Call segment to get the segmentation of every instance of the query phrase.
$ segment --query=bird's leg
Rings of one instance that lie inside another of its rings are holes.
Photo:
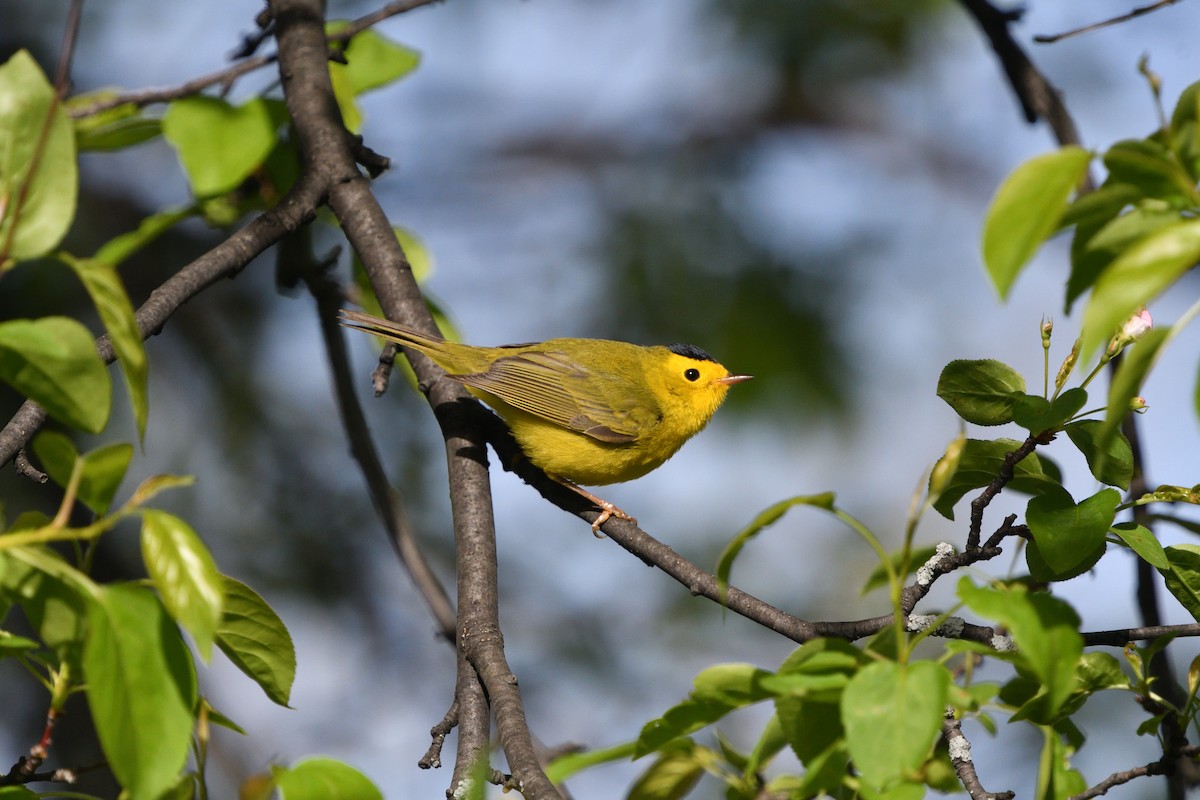
[[[591,524],[593,534],[598,538],[605,538],[599,531],[600,526],[610,518],[615,517],[637,524],[637,520],[632,516],[617,507],[611,503],[601,499],[573,482],[555,474],[548,472],[546,476],[581,495],[601,509],[601,513]]]

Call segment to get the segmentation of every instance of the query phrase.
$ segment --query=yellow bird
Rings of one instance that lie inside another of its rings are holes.
[[[378,317],[342,309],[340,324],[380,336],[425,355],[497,412],[507,424],[525,455],[551,478],[581,494],[602,509],[592,526],[594,533],[611,516],[637,522],[628,514],[577,485],[604,485],[635,479],[662,465],[707,424],[732,385],[751,379],[749,375],[733,374],[704,351],[692,345],[644,346],[616,341],[562,337],[538,343],[491,347],[480,347],[447,341]]]

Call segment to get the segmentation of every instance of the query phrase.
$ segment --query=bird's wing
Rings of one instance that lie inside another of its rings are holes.
[[[638,414],[636,387],[619,377],[596,373],[560,352],[546,351],[527,351],[495,359],[486,372],[452,376],[468,386],[486,392],[521,410],[604,442],[627,443],[635,440],[643,427],[642,413]]]

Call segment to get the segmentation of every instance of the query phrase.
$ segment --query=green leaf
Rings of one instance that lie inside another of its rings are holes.
[[[977,587],[965,576],[958,584],[958,594],[967,606],[980,615],[999,622],[1008,627],[1019,649],[1015,656],[1017,662],[1026,666],[1040,684],[1043,699],[1041,710],[1045,719],[1053,718],[1074,689],[1074,671],[1083,647],[1083,641],[1078,631],[1080,622],[1074,610],[1064,602],[1045,593],[1031,593],[1022,585],[999,587]]]
[[[383,800],[383,794],[365,775],[343,762],[325,757],[310,757],[299,761],[289,768],[274,767],[272,771],[276,786],[283,800]]]
[[[1152,566],[1161,571],[1169,569],[1169,559],[1160,542],[1148,528],[1134,523],[1121,523],[1113,526],[1113,532],[1140,557]]]
[[[23,786],[6,786],[0,788],[0,800],[38,800],[41,796],[35,793]]]
[[[72,319],[64,317],[46,317],[35,320],[18,319],[0,323],[0,378],[22,394],[40,404],[49,414],[62,422],[90,433],[99,433],[107,422],[111,408],[111,384],[107,368],[97,353],[92,336],[84,326]]]
[[[1041,555],[1052,570],[1063,573],[1071,570],[1104,543],[1105,537],[1114,520],[1116,507],[1120,500],[1120,494],[1114,489],[1105,489],[1077,504],[1066,490],[1034,497],[1028,504],[1026,519],[1029,529]]]
[[[32,551],[37,554],[36,560],[49,561],[66,569],[72,569],[55,553],[47,549],[17,548],[16,558],[0,552],[0,587],[4,596],[11,598],[19,604],[41,641],[54,650],[61,661],[74,665],[79,665],[86,622],[87,609],[84,598],[71,583],[32,565],[19,555]]]
[[[993,198],[985,219],[982,245],[985,267],[1001,298],[1005,300],[1020,271],[1041,245],[1056,229],[1070,198],[1086,175],[1091,156],[1087,151],[1075,146],[1066,146],[1057,151],[1032,158],[1021,165],[1008,176]]]
[[[1103,162],[1108,171],[1110,180],[1135,187],[1144,197],[1185,203],[1190,200],[1194,190],[1194,182],[1164,145],[1151,139],[1137,140],[1132,139],[1116,142],[1104,153]]]
[[[65,235],[75,215],[78,187],[78,175],[73,128],[48,80],[27,50],[18,50],[0,69],[0,143],[0,209],[0,270],[7,269],[13,262],[40,257],[57,247]]]
[[[0,630],[0,658],[20,655],[29,651],[37,649],[41,647],[39,643],[26,637],[17,635],[5,630]]]
[[[76,145],[80,151],[111,151],[128,148],[149,140],[161,134],[161,120],[146,116],[141,108],[132,103],[124,103],[106,110],[73,119]],[[64,101],[64,108],[69,114],[81,109],[86,109],[97,103],[109,101],[119,95],[114,89],[102,89],[73,95]]]
[[[145,427],[148,414],[148,363],[141,332],[136,320],[134,309],[115,267],[94,259],[77,259],[64,254],[62,258],[75,272],[87,290],[111,339],[129,394],[140,439],[144,438]]]
[[[761,684],[776,694],[775,709],[783,733],[794,752],[808,770],[806,779],[810,792],[832,792],[842,783],[849,759],[845,746],[840,705],[843,691],[850,680],[871,658],[844,640],[816,639],[798,648],[785,660],[774,677],[762,679]]]
[[[259,685],[274,703],[287,707],[296,667],[295,651],[290,635],[280,619],[265,601],[247,585],[227,576],[222,576],[224,587],[223,617],[217,631],[216,643],[234,665]]]
[[[639,734],[634,755],[635,759],[660,749],[669,742],[711,724],[734,710],[770,697],[770,693],[761,684],[762,679],[771,674],[748,664],[719,664],[705,670],[696,677],[694,688],[688,699],[666,711],[663,716],[647,723]]]
[[[1026,546],[1025,554],[1030,576],[1033,580],[1040,583],[1061,582],[1066,581],[1083,574],[1092,569],[1104,555],[1106,551],[1106,542],[1102,542],[1091,551],[1079,554],[1074,565],[1067,570],[1057,570],[1049,565],[1036,541],[1030,540]]]
[[[1087,400],[1087,393],[1084,389],[1076,387],[1065,391],[1053,401],[1037,395],[1020,394],[1013,407],[1013,421],[1035,435],[1048,431],[1058,430],[1082,408]]]
[[[704,774],[704,748],[690,747],[675,747],[658,757],[635,782],[626,795],[626,800],[679,800],[689,794]]]
[[[142,511],[143,522],[141,536],[143,560],[148,574],[170,615],[192,635],[201,656],[206,662],[210,659],[212,644],[222,617],[224,585],[212,557],[196,533],[184,520],[161,510],[147,509]]]
[[[1121,211],[1141,199],[1143,195],[1136,187],[1106,179],[1104,185],[1091,192],[1077,196],[1064,212],[1061,222],[1062,227],[1077,226],[1092,228],[1090,235],[1116,218]]]
[[[1083,454],[1092,473],[1102,483],[1128,490],[1132,476],[1134,466],[1132,448],[1123,433],[1116,431],[1105,437],[1105,423],[1098,420],[1081,420],[1067,425],[1064,429],[1070,440]]]
[[[1159,203],[1151,206],[1136,207],[1097,227],[1080,225],[1072,242],[1071,253],[1071,273],[1068,280],[1065,307],[1068,314],[1074,301],[1094,285],[1097,279],[1114,259],[1144,237],[1179,220],[1178,211],[1164,209]]]
[[[1193,219],[1166,226],[1142,238],[1113,261],[1096,281],[1084,315],[1082,356],[1086,359],[1113,336],[1124,322],[1142,306],[1147,304],[1171,285],[1200,260],[1200,220]]]
[[[1039,765],[1037,786],[1035,796],[1037,800],[1056,800],[1081,794],[1087,790],[1088,785],[1084,777],[1077,771],[1070,768],[1069,758],[1076,750],[1068,744],[1052,729],[1043,730],[1045,741]]]
[[[163,119],[163,132],[166,139],[176,150],[196,196],[202,198],[226,193],[234,189],[261,166],[275,144],[277,126],[264,99],[255,98],[237,107],[217,98],[193,96],[171,102]]]
[[[98,600],[88,604],[88,633],[83,660],[88,700],[99,739],[109,765],[131,800],[154,800],[172,785],[186,761],[192,728],[192,712],[197,698],[195,678],[190,656],[177,630],[153,594],[138,586],[117,584],[102,587]]]
[[[828,510],[833,508],[835,497],[834,493],[820,493],[822,494],[797,496],[777,502],[762,511],[727,544],[717,562],[715,573],[719,584],[719,590],[723,603],[733,564],[743,547],[763,530],[777,521],[791,508],[798,505],[814,506]]]
[[[568,753],[554,758],[546,767],[545,771],[548,778],[555,784],[560,784],[574,775],[586,769],[604,764],[627,761],[633,759],[636,741],[628,741],[605,748],[598,748]]]
[[[928,661],[905,664],[889,661],[880,661],[866,666],[853,677],[844,692],[841,707],[849,752],[863,779],[873,787],[882,789],[911,778],[930,755],[941,728],[950,681],[950,673],[943,665]]]
[[[968,422],[988,426],[1004,424],[1012,420],[1013,407],[1016,400],[1016,393],[1024,392],[1026,387],[1023,377],[1009,366],[995,360],[986,359],[982,360],[952,360],[941,372],[937,387],[937,396],[947,402],[959,416]]]
[[[137,488],[129,501],[130,505],[136,507],[143,505],[159,493],[168,489],[190,486],[194,484],[195,480],[193,476],[181,476],[161,474],[146,478]]]
[[[934,509],[948,519],[954,520],[953,507],[967,492],[989,485],[1001,471],[1007,456],[1021,447],[1022,443],[1009,439],[1002,438],[995,440],[982,440],[968,439],[960,456],[958,469],[953,473],[941,495],[934,502]],[[1008,485],[1010,489],[1036,495],[1056,490],[1062,485],[1058,477],[1047,473],[1045,467],[1051,463],[1031,453],[1014,466],[1014,480]]]
[[[93,260],[115,268],[131,256],[152,243],[167,231],[184,220],[196,215],[197,211],[193,204],[185,207],[173,209],[153,214],[142,219],[136,229],[120,234],[107,242],[96,251]]]
[[[330,63],[331,72],[344,71],[355,95],[385,86],[413,72],[420,64],[421,56],[419,52],[393,41],[373,30],[365,30],[355,35],[345,48],[346,64]],[[345,27],[345,22],[333,22],[326,27],[330,33],[335,33]]]
[[[1094,693],[1100,690],[1129,688],[1130,682],[1122,670],[1119,662],[1112,654],[1099,652],[1087,652],[1082,655],[1076,667],[1076,677],[1079,688],[1088,693]]]
[[[1094,435],[1094,446],[1099,450],[1107,449],[1118,432],[1120,425],[1129,414],[1132,399],[1140,394],[1143,383],[1167,344],[1177,334],[1178,329],[1173,326],[1164,328],[1154,328],[1148,331],[1132,346],[1123,351],[1123,357],[1110,383],[1105,418],[1102,425]]]
[[[1200,623],[1200,546],[1185,544],[1165,548],[1165,553],[1169,564],[1169,568],[1159,570],[1164,577],[1167,588],[1193,617]]]
[[[133,454],[133,447],[126,443],[117,443],[97,448],[82,457],[81,474],[77,489],[77,498],[96,514],[101,516],[107,513],[130,464]],[[66,488],[79,458],[71,439],[55,431],[42,431],[35,438],[32,445],[34,454],[49,476],[59,485]]]

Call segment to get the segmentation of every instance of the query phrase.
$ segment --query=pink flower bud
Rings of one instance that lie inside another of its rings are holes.
[[[1143,396],[1136,396],[1130,400],[1130,410],[1137,413],[1145,413],[1148,409],[1148,404]]]
[[[1153,324],[1152,318],[1146,307],[1143,306],[1138,312],[1125,321],[1121,328],[1121,337],[1131,341],[1136,341],[1148,331],[1150,330]]]

